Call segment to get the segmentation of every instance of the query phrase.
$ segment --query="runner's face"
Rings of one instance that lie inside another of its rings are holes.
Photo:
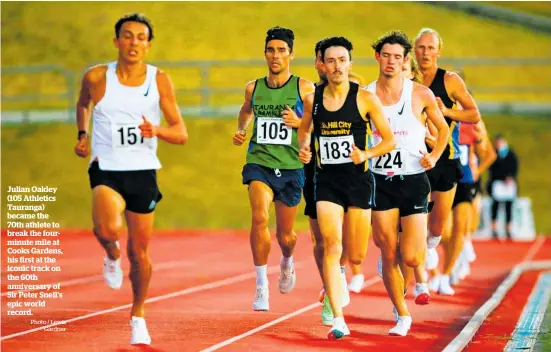
[[[413,74],[410,60],[407,60],[403,67],[403,74],[405,78],[412,80],[413,78]]]
[[[415,53],[417,61],[422,69],[427,69],[437,65],[437,59],[440,55],[439,44],[439,40],[437,36],[431,33],[422,35],[416,42],[415,45]]]
[[[294,55],[295,54],[291,53],[288,45],[285,41],[277,39],[269,41],[266,45],[265,52],[265,56],[267,64],[269,69],[272,74],[277,74],[287,69],[289,65],[290,60],[292,60]]]
[[[404,47],[398,44],[387,44],[389,43],[383,45],[380,54],[376,52],[376,58],[379,63],[380,69],[380,74],[388,78],[396,77],[402,74],[404,63],[408,59],[404,57]]]
[[[137,22],[127,21],[121,27],[119,33],[119,37],[114,39],[114,43],[119,51],[119,57],[125,61],[133,63],[134,62],[139,62],[144,59],[150,47],[149,32],[147,25]]]
[[[341,46],[334,46],[326,49],[325,54],[323,65],[327,76],[327,80],[332,83],[339,84],[347,80],[348,80],[348,75],[351,69],[351,62],[349,56],[348,50]]]
[[[326,76],[325,68],[321,59],[321,51],[318,51],[316,55],[315,66],[316,69],[319,77],[320,79],[325,81],[327,79]]]

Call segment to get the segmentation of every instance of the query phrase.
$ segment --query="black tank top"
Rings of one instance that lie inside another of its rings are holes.
[[[357,103],[358,84],[350,82],[350,88],[343,106],[337,111],[327,111],[323,104],[323,94],[326,84],[316,87],[312,115],[314,126],[317,177],[321,180],[337,176],[357,176],[368,175],[368,166],[367,161],[357,165],[350,160],[349,155],[352,150],[352,143],[362,150],[366,150],[369,121],[364,120],[360,114]]]
[[[309,163],[304,165],[305,182],[306,184],[314,182],[315,170],[316,159],[315,148],[315,135],[313,132],[311,136],[310,148],[312,155],[311,161]],[[314,83],[315,88],[317,89],[318,85],[317,81],[316,83]]]
[[[458,158],[459,149],[459,122],[448,118],[449,117],[444,117],[450,129],[450,138],[442,155],[439,160],[452,159]],[[444,83],[444,78],[447,71],[443,69],[438,68],[435,76],[429,88],[433,92],[435,96],[440,98],[445,106],[450,109],[455,105],[449,96]]]

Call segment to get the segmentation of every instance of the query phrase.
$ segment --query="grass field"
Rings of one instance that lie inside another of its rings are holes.
[[[492,5],[506,8],[513,11],[518,11],[523,12],[529,14],[541,16],[551,18],[551,4],[547,1],[493,1],[488,3]]]
[[[481,19],[458,12],[417,3],[371,2],[342,2],[336,3],[296,2],[290,3],[268,2],[157,2],[153,3],[107,2],[15,2],[2,4],[2,66],[56,64],[71,70],[75,76],[74,83],[79,81],[83,70],[91,64],[115,59],[115,50],[112,43],[114,23],[122,14],[133,11],[142,11],[153,20],[156,35],[148,59],[152,61],[262,59],[265,34],[267,29],[275,25],[288,26],[296,32],[295,53],[297,58],[311,59],[315,42],[324,36],[343,35],[351,39],[355,46],[352,58],[373,58],[373,52],[370,45],[382,33],[391,29],[401,29],[413,37],[423,27],[431,27],[439,30],[444,40],[443,58],[551,58],[551,37],[516,26]],[[551,65],[543,66],[464,66],[471,86],[503,87],[508,85],[549,87],[551,80]],[[54,73],[20,75],[3,75],[2,84],[3,95],[11,95],[36,93],[53,94],[64,92],[64,76]],[[265,65],[255,67],[222,67],[213,69],[209,79],[209,86],[243,89],[247,81],[265,73]],[[509,100],[538,101],[551,100],[551,93],[483,93],[475,91],[480,100]],[[200,87],[200,73],[197,68],[169,68],[177,89]],[[38,101],[17,103],[4,102],[1,109],[42,108],[57,108],[67,103],[62,99],[43,99]],[[221,94],[212,97],[212,105],[237,104],[241,94]],[[376,66],[358,65],[353,69],[366,77],[374,77]],[[308,66],[292,66],[295,73],[314,79],[312,67]],[[198,104],[198,95],[179,95],[180,102],[185,105]]]
[[[250,213],[246,189],[241,183],[241,170],[244,163],[246,147],[234,147],[231,143],[231,138],[236,126],[235,119],[205,119],[185,118],[191,139],[185,147],[160,143],[159,152],[163,167],[159,172],[159,181],[164,197],[158,208],[156,226],[163,228],[249,228]],[[32,124],[2,127],[2,190],[5,191],[8,185],[46,185],[58,187],[57,202],[47,205],[47,212],[64,227],[87,228],[91,227],[90,212],[90,194],[86,169],[87,161],[76,157],[73,152],[76,132],[74,126],[63,124]],[[551,127],[548,119],[504,116],[486,116],[485,120],[491,133],[503,132],[519,155],[520,161],[520,195],[532,198],[537,231],[551,233],[551,219],[548,215],[551,208],[551,182],[548,171],[551,164],[551,156],[543,145],[551,139]],[[307,229],[307,219],[302,215],[303,207],[303,203],[297,220],[297,229]],[[6,203],[4,199],[2,212],[6,213]]]

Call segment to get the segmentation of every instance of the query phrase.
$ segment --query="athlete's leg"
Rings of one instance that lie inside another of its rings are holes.
[[[383,266],[383,280],[387,291],[397,311],[399,316],[408,316],[410,315],[407,309],[404,298],[404,284],[403,277],[400,270],[399,265],[400,258],[397,250],[398,240],[397,224],[399,220],[399,210],[396,208],[390,210],[378,211],[373,211],[372,216],[373,237],[374,241],[381,251]]]
[[[463,240],[468,228],[469,224],[468,220],[472,211],[470,202],[462,202],[457,204],[453,210],[452,230],[450,239],[448,242],[446,257],[444,263],[443,274],[440,289],[440,293],[445,294],[454,294],[454,293],[450,285],[450,277],[463,247]]]
[[[144,306],[151,277],[152,267],[148,250],[152,234],[154,219],[154,212],[142,214],[126,210],[125,214],[128,230],[128,244],[127,249],[130,266],[130,272],[129,277],[132,283],[133,299],[133,303],[131,311],[131,315],[137,317],[144,317]]]
[[[317,268],[323,283],[323,255],[324,251],[323,246],[323,241],[319,227],[317,219],[309,218],[309,222],[311,235],[313,243],[313,252]]]
[[[250,243],[253,257],[254,265],[258,267],[267,265],[267,263],[271,247],[270,235],[268,227],[269,219],[269,208],[274,197],[273,192],[269,186],[262,182],[258,181],[252,181],[249,186],[249,199],[251,207],[252,217],[250,236]]]
[[[92,215],[94,227],[93,232],[99,242],[105,250],[108,257],[112,260],[117,260],[120,256],[120,251],[116,244],[119,239],[120,232],[123,230],[123,219],[122,214],[125,208],[126,204],[122,196],[116,190],[104,185],[98,185],[92,189]]]
[[[442,235],[446,222],[447,218],[451,212],[452,206],[456,191],[457,186],[456,184],[453,188],[448,191],[444,192],[438,192],[436,191],[431,193],[432,201],[434,201],[434,206],[432,210],[429,214],[429,236],[437,237]]]
[[[340,261],[342,253],[342,234],[344,211],[343,207],[337,204],[326,201],[317,201],[318,221],[322,236],[324,251],[322,271],[325,288],[327,294],[335,317],[343,318],[342,307],[342,296],[340,276]]]
[[[297,240],[297,236],[294,230],[294,224],[298,208],[298,205],[293,206],[289,206],[281,201],[277,200],[275,202],[276,226],[276,236],[282,252],[282,257],[280,263],[280,267],[279,288],[281,293],[289,293],[294,287],[296,278],[296,274],[294,268],[293,257],[292,257]]]
[[[360,292],[364,282],[364,277],[362,273],[361,266],[366,256],[370,236],[371,210],[367,210],[356,207],[349,207],[346,215],[345,213],[343,242],[352,271],[353,277],[349,287],[352,292]],[[347,283],[344,276],[343,284]],[[347,289],[346,285],[342,289]]]

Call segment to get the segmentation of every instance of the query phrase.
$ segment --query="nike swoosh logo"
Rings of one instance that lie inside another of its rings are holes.
[[[397,112],[399,113],[397,114],[402,115],[405,105],[405,100],[403,104],[403,105],[400,111]]]
[[[147,88],[146,92],[144,94],[145,97],[147,97],[150,89],[151,83],[150,83]]]
[[[426,207],[423,206],[414,206],[414,209],[422,209]]]

